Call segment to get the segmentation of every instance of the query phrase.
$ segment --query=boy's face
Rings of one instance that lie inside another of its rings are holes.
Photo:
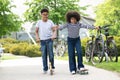
[[[76,18],[72,17],[71,18],[70,20],[72,24],[76,24],[77,21]]]
[[[42,20],[46,21],[48,18],[48,12],[45,12],[41,13]]]

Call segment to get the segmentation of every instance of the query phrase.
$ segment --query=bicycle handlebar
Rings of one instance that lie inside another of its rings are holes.
[[[106,26],[99,26],[99,29],[108,30],[110,28],[108,27],[113,25],[104,25]]]

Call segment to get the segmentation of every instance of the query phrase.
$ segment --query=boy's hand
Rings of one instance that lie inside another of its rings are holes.
[[[37,37],[36,42],[39,43],[40,41],[39,37],[38,39]]]
[[[53,26],[52,29],[53,31],[58,30],[59,26],[57,25],[55,26]]]

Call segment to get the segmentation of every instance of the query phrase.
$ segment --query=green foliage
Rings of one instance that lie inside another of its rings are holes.
[[[85,50],[86,44],[88,39],[86,38],[82,39],[81,40],[82,51],[82,55],[85,56]]]
[[[26,50],[27,51],[26,54],[27,56],[32,57],[36,57],[41,56],[41,52],[40,51],[39,46],[31,45],[29,45]]]
[[[53,22],[55,22],[57,24],[61,22],[61,21],[65,21],[65,18],[64,18],[67,11],[71,10],[75,10],[80,12],[80,10],[84,10],[87,8],[85,7],[81,7],[76,3],[80,1],[78,0],[33,0],[30,2],[26,2],[25,4],[29,6],[29,8],[25,13],[24,15],[26,19],[26,21],[37,21],[40,17],[39,18],[40,14],[40,10],[43,8],[48,8],[50,12],[49,17],[49,18],[53,20]],[[83,14],[82,11],[81,14]]]
[[[16,6],[12,5],[11,6],[11,2],[10,4],[11,0],[0,0],[0,37],[7,34],[10,34],[10,32],[19,30],[19,29],[21,26],[21,22],[22,22],[17,15],[12,12],[11,9]]]
[[[103,62],[99,64],[94,65],[90,63],[86,63],[85,61],[85,64],[89,64],[89,65],[93,66],[104,69],[109,70],[111,71],[120,73],[120,67],[119,69],[120,65],[119,62],[120,62],[120,58],[120,56],[118,60],[119,60],[118,62],[107,62],[109,63]]]
[[[10,53],[17,55],[23,55],[31,57],[36,57],[41,56],[41,54],[39,50],[39,46],[32,45],[27,43],[20,43],[18,44],[14,44],[10,49]]]
[[[104,25],[108,24],[112,25],[112,28],[110,32],[111,32],[111,34],[117,35],[115,34],[120,35],[120,29],[119,31],[120,27],[120,4],[119,6],[120,0],[105,0],[105,2],[101,4],[96,7],[96,25],[101,26],[99,25]]]
[[[0,43],[2,44],[6,44],[11,43],[9,44],[14,43],[19,43],[19,41],[11,38],[2,38],[4,39],[0,39]]]
[[[5,51],[3,52],[7,53],[11,53],[17,55],[23,55],[31,57],[41,56],[41,51],[40,53],[39,46],[37,45],[30,44],[27,42],[23,41],[19,41],[9,38],[5,39],[0,39],[0,43],[2,44],[5,49]]]

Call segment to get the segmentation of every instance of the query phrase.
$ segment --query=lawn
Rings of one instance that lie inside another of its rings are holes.
[[[3,54],[1,58],[3,60],[9,60],[14,59],[18,59],[19,57],[11,54],[9,53],[7,54]]]
[[[104,69],[116,72],[119,72],[120,74],[120,58],[119,56],[119,61],[117,62],[109,62],[111,61],[107,62],[103,62],[95,65],[92,65],[92,63],[91,62],[87,63],[85,62],[85,58],[83,58],[84,60],[84,64],[90,65],[92,66]],[[55,59],[64,60],[68,60],[68,56],[63,56],[65,57],[58,57]]]
[[[120,74],[120,58],[119,56],[119,61],[117,62],[109,62],[111,61],[107,62],[103,62],[96,65],[95,65],[95,67],[101,68],[112,71],[119,72]],[[90,64],[92,63],[86,63],[86,62],[84,63],[90,65],[94,66],[94,65]]]
[[[6,60],[17,59],[19,57],[13,56],[4,56],[3,55],[2,60]]]

